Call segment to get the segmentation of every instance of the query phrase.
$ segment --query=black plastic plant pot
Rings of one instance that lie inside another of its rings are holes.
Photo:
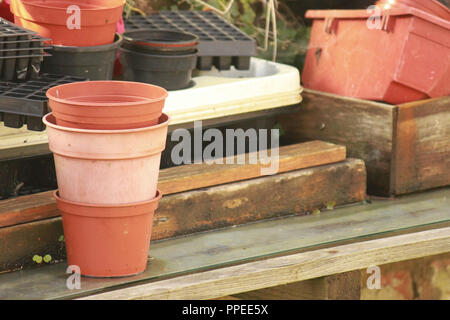
[[[193,53],[196,51],[199,39],[196,35],[177,31],[161,30],[141,29],[139,30],[127,32],[123,34],[124,41],[122,47],[136,52],[167,55],[172,54],[186,54]]]
[[[98,46],[84,47],[58,46],[53,46],[52,56],[44,58],[41,69],[44,73],[60,74],[77,77],[84,77],[93,80],[112,80],[114,68],[114,63],[117,56],[117,51],[123,39],[121,35],[116,33],[115,42],[111,44]]]
[[[184,89],[191,86],[192,82],[192,71],[195,69],[197,60],[197,52],[187,54],[173,55],[161,55],[136,52],[124,48],[120,48],[120,61],[124,68],[124,80],[142,82],[160,86],[168,90],[175,90]]]

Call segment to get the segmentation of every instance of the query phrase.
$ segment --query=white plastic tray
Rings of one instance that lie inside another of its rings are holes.
[[[194,86],[185,90],[170,91],[164,110],[171,118],[171,125],[180,124],[199,120],[203,120],[277,108],[298,104],[302,101],[301,94],[303,89],[300,85],[300,74],[297,68],[252,57],[250,70],[240,71],[233,68],[228,71],[221,71],[215,70],[199,72],[193,76]]]

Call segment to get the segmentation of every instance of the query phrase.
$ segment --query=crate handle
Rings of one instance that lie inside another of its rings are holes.
[[[381,30],[388,32],[388,33],[393,31],[395,19],[392,19],[390,15],[388,14],[384,14],[382,15],[381,24]]]
[[[325,29],[324,31],[329,34],[336,33],[337,25],[337,20],[333,17],[326,17],[325,20]]]

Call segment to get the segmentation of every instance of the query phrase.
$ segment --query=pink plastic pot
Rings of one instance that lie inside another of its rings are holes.
[[[87,81],[61,85],[50,88],[47,92],[50,107],[56,120],[56,124],[67,127],[84,129],[103,130],[140,128],[157,124],[162,112],[168,93],[165,89],[149,84],[125,81]]]
[[[136,129],[118,130],[93,130],[69,128],[56,125],[52,114],[47,114],[43,120],[47,128],[50,149],[54,154],[55,165],[60,197],[66,200],[90,204],[102,204],[113,205],[147,201],[154,198],[156,194],[159,172],[161,153],[165,148],[169,121],[169,117],[164,114],[160,117],[158,125]]]
[[[46,38],[52,39],[52,44],[56,45],[73,46],[98,46],[113,43],[117,23],[121,18],[125,0],[80,0],[76,1],[68,0],[11,0],[11,11],[14,15],[15,23],[23,27],[37,32]],[[79,8],[80,25],[76,26],[77,10]]]
[[[67,253],[68,264],[78,266],[82,275],[97,277],[115,277],[135,275],[142,272],[146,269],[152,229],[154,212],[157,208],[161,195],[160,191],[153,200],[140,203],[134,203],[123,205],[107,205],[97,206],[67,201],[59,197],[58,192],[53,193],[57,201],[57,205],[62,215],[66,249]]]

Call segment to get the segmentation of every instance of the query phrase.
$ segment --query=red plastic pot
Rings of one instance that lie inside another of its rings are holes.
[[[157,208],[162,194],[158,191],[156,198],[146,202],[111,206],[101,205],[92,205],[67,201],[60,198],[57,192],[53,194],[57,201],[57,206],[62,216],[68,264],[78,266],[82,275],[94,277],[118,277],[134,275],[145,271],[147,265],[153,222],[154,212]]]
[[[450,95],[450,22],[416,9],[395,9],[382,11],[379,28],[369,29],[368,24],[371,14],[364,10],[307,11],[306,17],[314,19],[311,31],[311,37],[302,76],[304,86],[308,88],[353,97],[386,102],[395,104],[435,97]]]
[[[160,87],[143,83],[123,81],[89,81],[66,84],[53,87],[46,92],[57,125],[73,128],[97,130],[106,130],[129,129],[145,127],[157,124],[162,112],[168,92]]]
[[[71,0],[12,0],[11,5],[11,11],[14,15],[16,24],[23,27],[37,32],[43,36],[52,39],[53,45],[76,46],[95,46],[113,43],[117,23],[121,18],[125,0],[81,0],[75,2]],[[80,24],[79,28],[73,27],[77,20],[72,19],[76,11],[67,10],[71,5],[76,5],[80,10]],[[71,27],[68,27],[68,22]]]

